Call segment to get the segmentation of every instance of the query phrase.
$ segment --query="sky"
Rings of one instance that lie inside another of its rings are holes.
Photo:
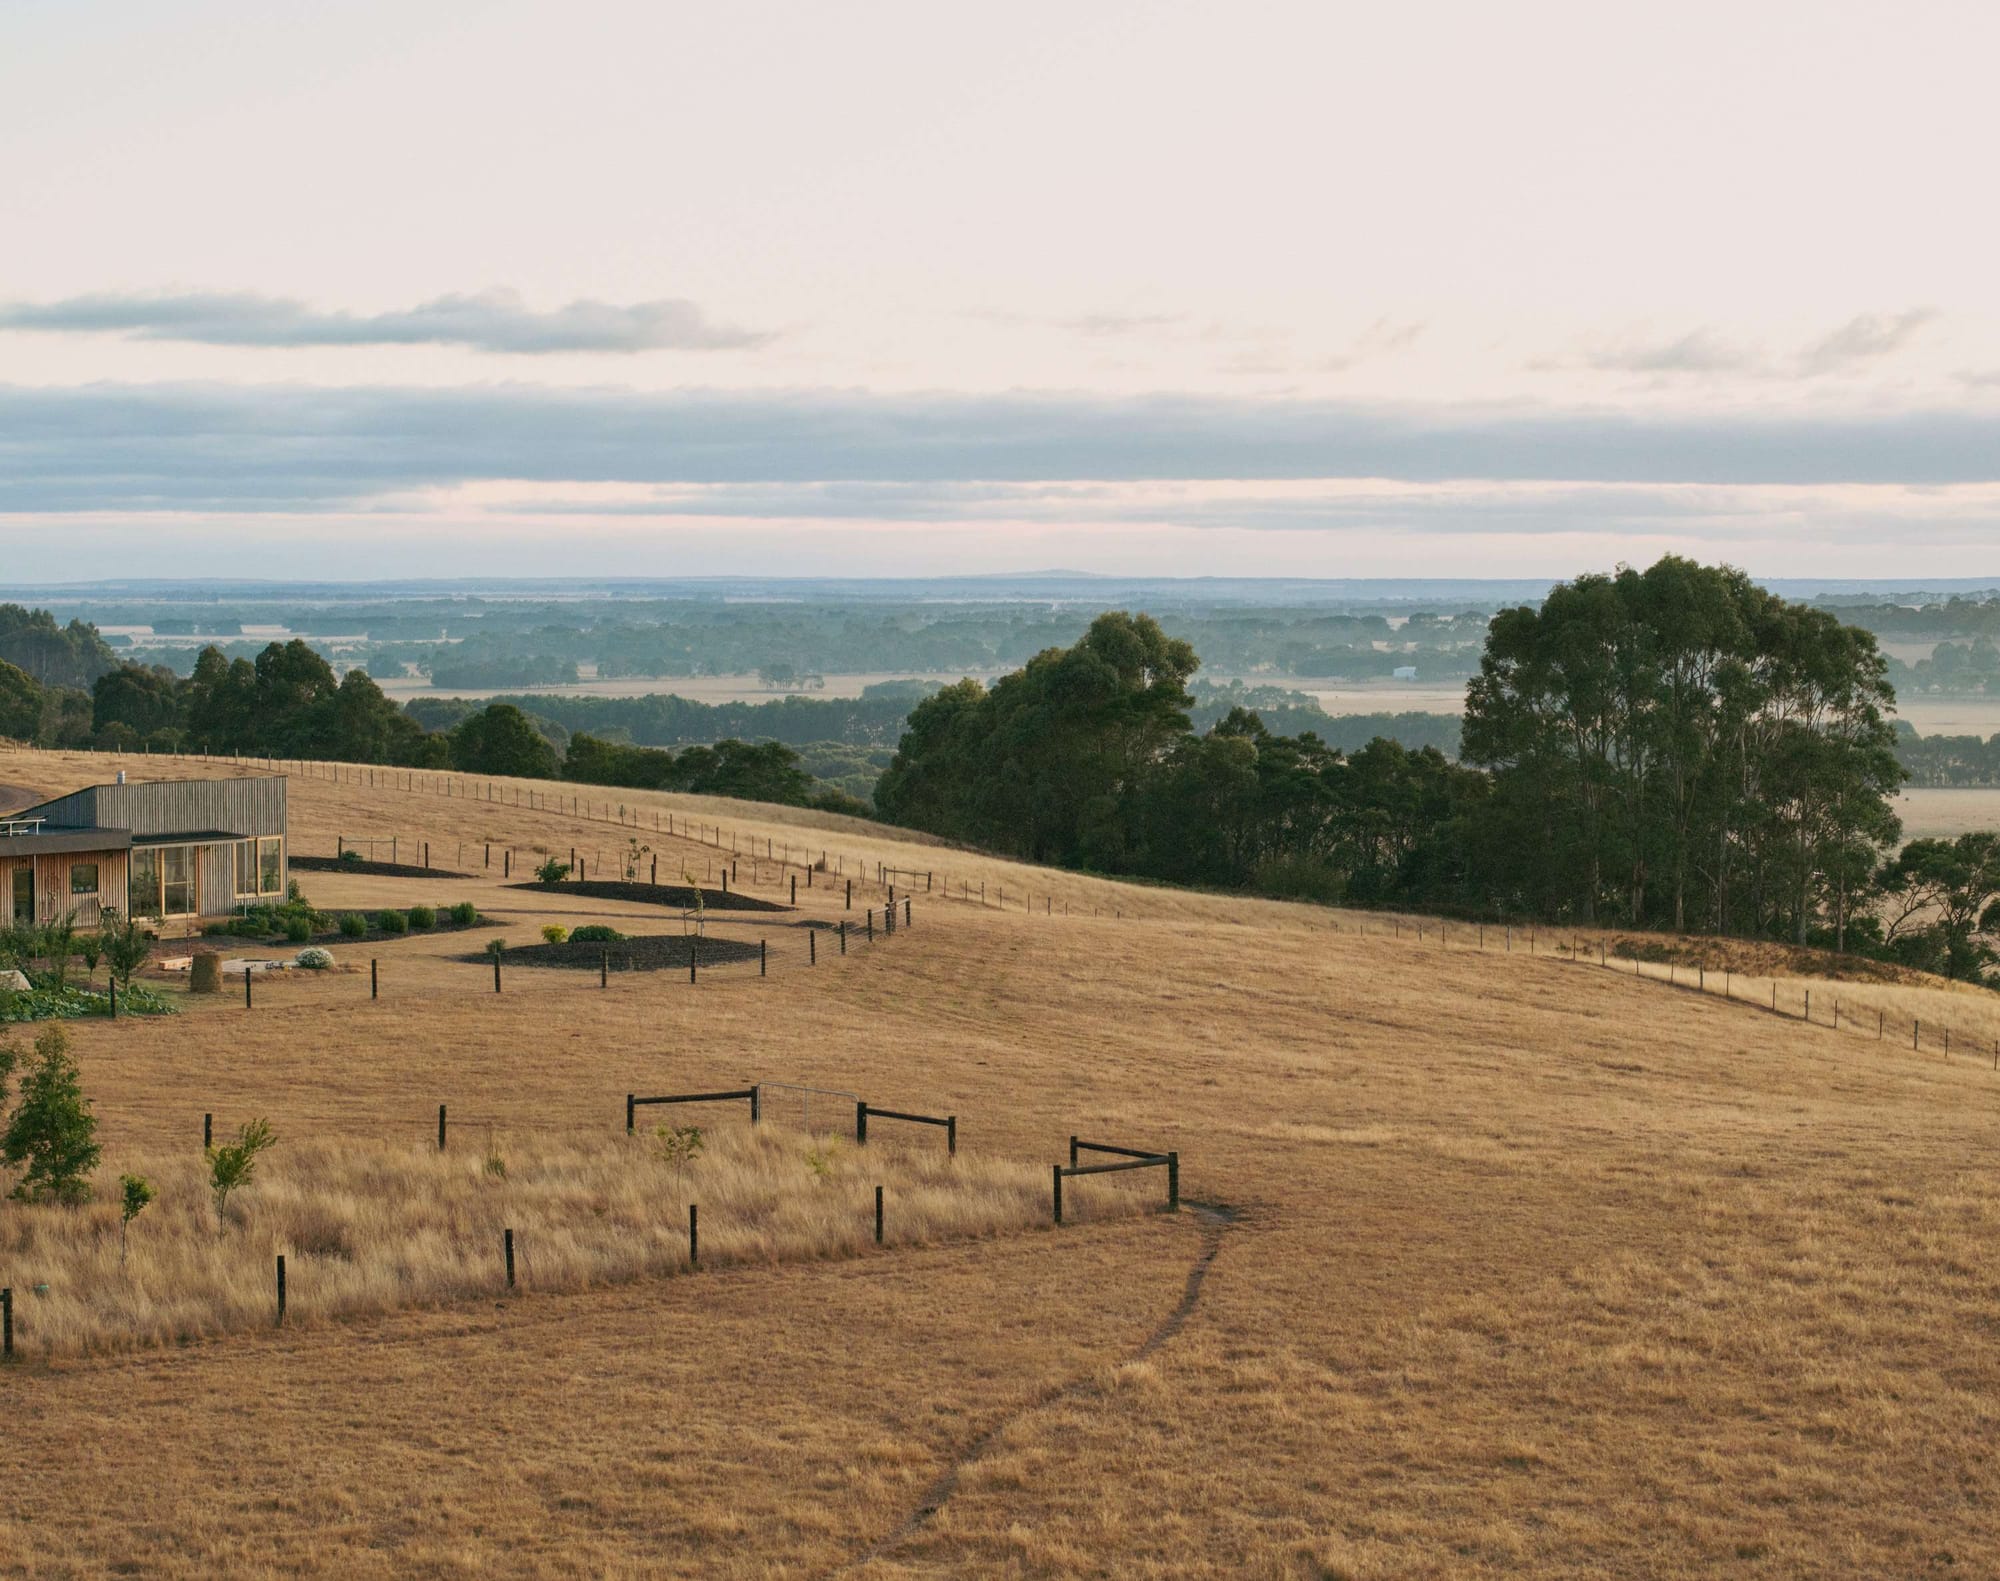
[[[1991,200],[2000,10],[1989,3],[1444,3],[801,3],[329,4],[0,0],[0,577],[16,585],[111,576],[912,575],[1061,568],[1143,575],[1558,577],[1679,551],[1771,576],[2000,576],[2000,225]]]

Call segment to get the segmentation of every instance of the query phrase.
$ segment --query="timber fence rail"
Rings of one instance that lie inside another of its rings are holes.
[[[1179,1161],[1177,1151],[1151,1151],[1104,1144],[1084,1142],[1072,1134],[1070,1141],[1070,1163],[1067,1167],[1059,1163],[1051,1166],[1052,1198],[1052,1220],[1057,1227],[1064,1223],[1064,1180],[1095,1176],[1161,1167],[1166,1173],[1167,1211],[1179,1212]],[[1078,1162],[1083,1151],[1115,1156],[1115,1162],[1090,1164]]]

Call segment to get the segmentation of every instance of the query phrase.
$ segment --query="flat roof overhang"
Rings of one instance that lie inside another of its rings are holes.
[[[16,856],[86,852],[123,851],[135,844],[130,830],[103,828],[82,829],[45,829],[41,832],[0,838],[0,859]]]
[[[155,847],[162,846],[230,843],[256,838],[249,835],[224,831],[191,831],[187,832],[153,833],[131,837],[130,844],[136,847]]]

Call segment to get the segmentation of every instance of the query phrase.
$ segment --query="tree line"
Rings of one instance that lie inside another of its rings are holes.
[[[1110,873],[1473,915],[1724,933],[1870,951],[1972,976],[1991,966],[1990,937],[2000,926],[2000,868],[1958,842],[1914,842],[1897,862],[1886,860],[1901,835],[1890,798],[1901,783],[1884,661],[1872,637],[1824,610],[1778,599],[1738,572],[1670,557],[1650,567],[1560,584],[1540,606],[1505,610],[1492,622],[1464,715],[1462,761],[1380,740],[1346,755],[1313,734],[1274,735],[1252,711],[1236,709],[1199,735],[1189,727],[1195,652],[1145,615],[1103,614],[1074,647],[1048,650],[988,688],[967,680],[920,703],[877,791],[877,810],[890,820],[1035,860]],[[1901,906],[1922,872],[1930,901]],[[1937,904],[1938,883],[1959,883],[1953,907]]]

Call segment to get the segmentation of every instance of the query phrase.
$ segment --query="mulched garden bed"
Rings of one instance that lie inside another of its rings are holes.
[[[631,881],[587,881],[549,883],[535,881],[511,884],[511,888],[587,898],[655,904],[686,911],[695,907],[697,892],[686,885],[660,885]],[[788,911],[790,906],[733,892],[725,894],[719,889],[703,889],[700,894],[706,910]]]
[[[373,876],[425,878],[466,879],[476,875],[420,865],[357,859],[328,858],[293,854],[290,859],[290,868],[301,871],[351,873]]]
[[[548,967],[598,971],[607,958],[612,971],[687,969],[691,947],[699,945],[697,965],[702,968],[756,960],[760,954],[758,944],[719,938],[679,934],[631,937],[614,943],[587,941],[509,947],[502,957],[504,966]],[[483,952],[458,958],[484,965],[491,957]]]

